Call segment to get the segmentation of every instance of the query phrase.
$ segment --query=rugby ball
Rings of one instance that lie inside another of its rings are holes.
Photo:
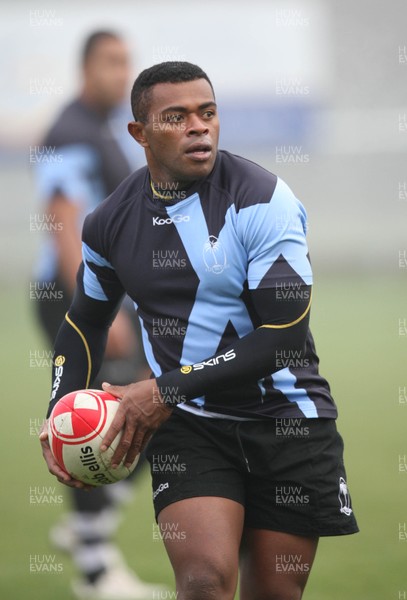
[[[89,485],[98,486],[114,483],[125,478],[133,471],[137,464],[139,456],[136,457],[132,465],[128,468],[124,466],[123,461],[115,469],[111,469],[111,459],[120,440],[120,433],[115,439],[107,450],[102,453],[100,447],[120,404],[120,400],[107,392],[100,390],[85,389],[72,392],[65,395],[55,404],[48,421],[48,432],[50,448],[53,455],[59,466],[73,477]]]

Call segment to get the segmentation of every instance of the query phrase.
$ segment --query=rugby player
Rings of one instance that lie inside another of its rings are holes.
[[[74,300],[57,337],[54,357],[65,356],[64,371],[47,415],[61,395],[84,386],[99,369],[109,326],[125,291],[133,299],[141,322],[145,352],[153,377],[121,387],[105,382],[103,388],[122,399],[119,411],[103,441],[106,448],[124,427],[113,461],[117,465],[123,457],[128,464],[146,445],[152,471],[155,514],[162,531],[178,530],[185,536],[162,536],[175,574],[179,600],[234,599],[240,563],[241,599],[297,600],[301,597],[313,562],[320,536],[352,534],[358,531],[346,482],[342,440],[336,428],[337,410],[327,382],[319,373],[317,356],[309,325],[312,290],[312,274],[306,241],[306,211],[286,184],[279,178],[251,161],[218,149],[219,121],[213,86],[203,69],[186,62],[164,62],[143,71],[134,82],[131,99],[134,119],[128,126],[130,134],[145,150],[147,166],[130,175],[85,221],[82,238],[82,257]],[[50,453],[45,427],[40,438],[49,471],[68,486],[82,486],[59,468]],[[156,469],[172,457],[181,469]],[[171,323],[175,330],[161,334],[156,328]]]

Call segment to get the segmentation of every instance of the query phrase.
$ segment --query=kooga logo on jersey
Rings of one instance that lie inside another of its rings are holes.
[[[191,217],[187,215],[177,214],[172,217],[164,218],[157,217],[153,217],[153,226],[158,225],[168,225],[174,223],[174,224],[182,222],[189,222]]]

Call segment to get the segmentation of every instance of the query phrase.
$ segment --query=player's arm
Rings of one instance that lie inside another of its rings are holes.
[[[117,313],[123,294],[122,287],[105,284],[104,289],[109,291],[108,295],[104,294],[104,300],[100,298],[101,282],[103,275],[103,269],[99,269],[99,277],[93,272],[93,282],[89,273],[90,265],[85,262],[79,268],[75,293],[72,303],[61,325],[55,341],[52,374],[52,384],[51,399],[48,407],[47,420],[57,400],[72,390],[87,388],[100,369],[105,348],[109,328]],[[41,442],[42,452],[50,473],[56,476],[59,481],[71,487],[86,488],[84,484],[74,479],[59,466],[52,454],[49,445],[46,421],[39,437]],[[93,264],[92,269],[97,270],[97,266]]]
[[[76,276],[81,260],[81,243],[78,223],[80,218],[81,207],[78,202],[73,202],[64,195],[60,193],[56,193],[52,198],[49,205],[49,213],[53,221],[57,226],[53,231],[58,263],[58,270],[66,287],[71,294],[75,288]]]
[[[282,368],[278,361],[282,352],[295,352],[296,359],[304,350],[308,327],[311,302],[311,286],[304,284],[296,288],[297,301],[281,301],[275,288],[256,290],[251,293],[252,302],[260,322],[259,327],[212,357],[195,364],[175,369],[160,376],[151,382],[140,382],[126,386],[103,386],[105,390],[123,399],[111,427],[104,438],[104,446],[108,447],[123,427],[124,433],[113,457],[112,464],[118,464],[126,454],[126,464],[130,464],[145,445],[152,434],[178,403],[216,391],[258,381],[264,377]]]
[[[39,162],[36,166],[37,183],[40,196],[45,204],[48,215],[53,226],[51,232],[54,239],[56,255],[58,263],[58,271],[69,293],[73,295],[76,283],[76,276],[81,260],[81,242],[80,231],[83,215],[93,206],[95,193],[92,183],[92,175],[97,159],[95,152],[90,145],[82,143],[78,144],[66,143],[62,142],[56,147],[61,158],[60,162]]]
[[[118,310],[124,291],[111,264],[87,244],[83,243],[83,261],[78,271],[77,286],[72,304],[60,328],[55,343],[52,376],[52,392],[47,414],[48,417],[54,405],[61,396],[73,390],[87,387],[100,368],[106,343],[108,330]],[[85,487],[81,483],[73,479],[58,466],[50,451],[46,423],[40,435],[40,440],[44,458],[48,466],[49,471],[57,477],[59,481],[73,487]],[[84,227],[84,239],[98,247],[100,230],[96,217],[96,224],[92,224],[93,219],[89,218],[90,225]]]
[[[123,292],[119,291],[102,302],[86,294],[84,287],[84,272],[85,268],[82,263],[78,272],[77,287],[72,304],[61,325],[55,342],[52,372],[52,391],[47,413],[47,420],[53,407],[61,397],[72,390],[87,388],[101,366],[107,338],[108,330],[118,310]],[[88,487],[74,479],[59,467],[50,450],[46,422],[40,434],[40,439],[43,455],[51,474],[55,475],[60,482],[72,487]]]
[[[103,301],[91,297],[85,292],[83,280],[85,267],[82,262],[78,272],[78,281],[72,304],[63,321],[56,338],[54,346],[52,377],[52,389],[50,402],[47,413],[48,418],[55,403],[64,395],[72,390],[87,388],[99,371],[103,358],[109,329],[118,311],[123,294],[122,290]]]
[[[281,291],[275,288],[252,290],[250,296],[260,324],[255,330],[206,360],[168,372],[157,378],[157,386],[163,400],[168,406],[174,406],[180,402],[225,389],[235,388],[240,385],[258,381],[282,368],[281,356],[294,356],[298,359],[305,350],[305,342],[308,329],[312,290],[310,285],[300,284],[296,287],[295,300],[283,300],[279,298]],[[171,389],[171,395],[166,391]]]

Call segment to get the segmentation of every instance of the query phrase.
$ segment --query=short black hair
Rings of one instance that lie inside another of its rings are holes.
[[[188,62],[180,61],[167,61],[155,65],[142,71],[135,80],[131,94],[131,107],[135,121],[147,122],[149,107],[151,101],[152,89],[156,84],[163,83],[179,83],[193,81],[200,79],[205,79],[210,85],[214,94],[212,83],[206,73],[198,66]]]
[[[86,38],[82,48],[81,59],[82,65],[85,65],[92,53],[95,49],[99,43],[107,39],[112,39],[120,41],[124,38],[115,31],[109,30],[99,30],[93,32]]]

